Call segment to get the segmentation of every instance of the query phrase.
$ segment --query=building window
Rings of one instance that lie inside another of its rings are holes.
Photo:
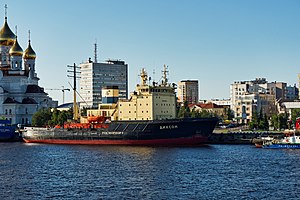
[[[9,114],[12,114],[12,110],[10,108],[9,110]]]

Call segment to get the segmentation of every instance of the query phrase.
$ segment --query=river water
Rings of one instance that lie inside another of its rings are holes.
[[[300,150],[273,150],[259,149],[249,145],[211,145],[207,147],[181,148],[163,148],[141,147],[107,146],[63,145],[26,144],[18,143],[0,143],[0,199],[141,199],[268,199],[300,199]]]

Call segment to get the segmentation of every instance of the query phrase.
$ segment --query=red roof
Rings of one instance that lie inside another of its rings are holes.
[[[212,103],[202,103],[198,104],[190,104],[189,107],[191,107],[195,106],[199,107],[203,109],[207,109],[218,108],[223,108],[223,106]]]

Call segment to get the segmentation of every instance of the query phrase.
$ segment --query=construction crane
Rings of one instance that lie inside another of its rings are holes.
[[[61,89],[55,88],[48,88],[44,90],[58,90],[62,91],[63,95],[63,103],[64,105],[65,97],[65,91],[70,91],[70,89],[68,88],[64,88],[64,87],[63,85]]]

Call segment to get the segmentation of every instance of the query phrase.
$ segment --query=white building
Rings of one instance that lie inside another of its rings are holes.
[[[237,101],[236,99],[235,115],[235,119],[240,123],[247,123],[251,121],[252,119],[253,113],[256,111],[258,113],[261,111],[268,116],[272,116],[271,115],[276,113],[277,111],[276,107],[275,96],[270,94],[257,93],[254,93],[250,94],[245,94],[241,96]]]
[[[247,81],[237,81],[230,85],[231,109],[234,112],[235,118],[241,118],[246,119],[244,110],[242,110],[240,106],[244,102],[249,105],[252,104],[251,107],[255,106],[255,107],[259,113],[260,108],[264,107],[268,107],[268,106],[273,108],[275,104],[275,100],[286,99],[286,88],[287,84],[282,82],[269,82],[264,78],[256,78],[255,80]],[[265,104],[264,106],[260,105],[260,101],[255,101],[260,98],[267,99],[261,102],[272,104],[267,106]],[[247,119],[251,119],[252,114],[248,114]],[[273,102],[270,101],[273,99]],[[249,109],[250,110],[250,106]]]
[[[81,104],[81,107],[90,107],[97,108],[98,104],[102,103],[102,88],[108,86],[117,86],[119,90],[119,99],[126,99],[128,96],[128,65],[124,61],[114,60],[108,60],[107,63],[95,63],[90,60],[88,62],[80,64],[80,94],[83,100],[84,104]]]
[[[285,113],[285,112],[289,114],[289,118],[291,119],[292,110],[295,109],[299,109],[300,107],[300,102],[298,101],[294,101],[292,102],[282,102],[280,105],[281,109],[280,111],[281,113]]]
[[[43,88],[39,87],[38,83],[39,79],[37,76],[35,69],[36,68],[35,63],[36,55],[31,46],[31,42],[29,38],[27,49],[24,52],[18,42],[17,37],[11,30],[8,25],[6,15],[4,24],[0,31],[0,117],[8,119],[12,121],[12,124],[30,124],[34,113],[42,108],[55,107],[57,106],[57,102],[55,102],[45,93]]]

